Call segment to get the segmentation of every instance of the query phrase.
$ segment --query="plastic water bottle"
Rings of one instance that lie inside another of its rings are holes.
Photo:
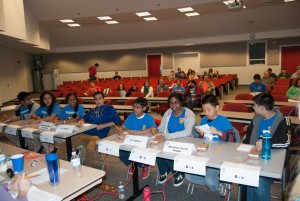
[[[124,186],[123,186],[121,181],[119,182],[118,191],[118,196],[119,200],[125,200],[125,191]]]
[[[6,172],[7,168],[7,163],[6,156],[2,151],[0,148],[0,172]]]
[[[150,192],[150,187],[147,185],[146,185],[143,190],[144,201],[151,201]]]
[[[264,160],[269,160],[271,157],[271,139],[272,135],[269,130],[263,130],[262,139],[262,147],[261,158],[266,159]]]
[[[73,153],[72,151],[71,163],[73,168],[73,172],[76,177],[81,177],[82,175],[82,169],[80,159],[80,157],[76,155],[76,154],[75,150]]]

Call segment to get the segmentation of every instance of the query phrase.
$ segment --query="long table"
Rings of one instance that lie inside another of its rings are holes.
[[[259,166],[261,167],[260,176],[276,179],[281,179],[283,170],[286,151],[285,149],[272,149],[272,156],[270,160],[256,159],[252,159],[248,157],[248,152],[241,151],[237,151],[237,148],[242,144],[238,143],[235,143],[219,141],[213,141],[196,138],[180,138],[168,141],[173,141],[187,143],[192,143],[196,145],[199,143],[209,143],[209,147],[206,152],[197,152],[193,155],[200,157],[205,157],[209,159],[206,165],[209,167],[220,169],[221,166],[224,161],[231,162],[240,163],[244,163],[250,165]],[[177,154],[163,151],[164,143],[160,143],[157,145],[150,145],[148,141],[148,147],[152,147],[150,148],[161,151],[157,155],[157,157],[165,159],[174,160],[174,158]],[[135,170],[133,177],[133,191],[134,193],[131,200],[138,196],[141,191],[139,188],[138,174],[135,175]],[[124,142],[118,138],[117,133],[104,139],[97,141],[97,144],[104,140],[109,140],[113,141]],[[120,145],[120,150],[131,152],[135,146],[127,145]],[[150,134],[145,136],[151,136]]]
[[[248,106],[249,107],[253,107],[254,103],[252,100],[228,100],[224,101],[225,104],[230,103],[242,103]],[[278,107],[286,105],[287,106],[297,106],[297,102],[287,102],[275,101],[274,103],[274,107],[278,108]]]
[[[71,133],[59,133],[55,135],[55,138],[59,138],[67,140],[66,141],[66,145],[68,161],[70,160],[72,151],[72,143],[71,138],[86,131],[91,129],[96,128],[97,125],[93,124],[89,124],[86,126],[82,126],[78,127],[78,130],[75,130]],[[22,126],[19,130],[18,128],[17,136],[19,137],[20,143],[21,148],[25,148],[25,138],[21,136],[21,130],[24,128],[32,128],[39,129],[33,133],[37,135],[38,135],[46,130],[40,130],[39,127],[39,123],[30,124],[26,124],[27,121],[25,120],[21,120],[19,121],[18,121],[7,123],[7,125],[15,125]],[[6,128],[3,128],[3,132],[5,129]]]
[[[224,111],[218,111],[218,114],[226,117],[232,122],[244,123],[249,125],[255,114],[256,113],[251,112],[251,113],[240,112]],[[290,119],[292,124],[295,125],[296,125],[300,124],[300,121],[298,117],[294,116],[289,116]],[[203,113],[201,113],[200,116],[202,118],[206,115]]]
[[[39,184],[34,184],[37,188],[60,197],[64,200],[68,201],[73,199],[92,188],[102,182],[102,178],[105,174],[104,171],[84,166],[82,166],[83,174],[82,176],[78,178],[73,175],[73,171],[70,162],[65,161],[63,160],[59,160],[60,165],[60,169],[66,170],[64,173],[60,173],[60,182],[57,186],[53,187],[47,182]],[[36,159],[24,159],[24,171],[26,174],[30,174],[46,168],[46,162],[44,156]],[[27,152],[27,150],[16,147],[0,142],[0,148],[4,151],[6,155],[10,156],[16,154]],[[33,160],[37,160],[36,166],[32,167],[30,164]],[[7,174],[0,174],[3,176],[8,180]]]

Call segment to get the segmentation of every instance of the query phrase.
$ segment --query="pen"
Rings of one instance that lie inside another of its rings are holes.
[[[118,130],[120,130],[120,128],[116,125],[115,124],[113,121],[113,126]]]
[[[38,176],[41,176],[38,174],[33,174],[35,173],[27,175],[26,174],[25,178],[30,178]],[[18,178],[14,178],[13,180],[19,180],[21,178],[16,177]]]

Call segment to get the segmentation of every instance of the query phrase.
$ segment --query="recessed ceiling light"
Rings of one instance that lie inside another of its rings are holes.
[[[59,22],[66,23],[73,23],[74,21],[70,19],[63,19],[58,21],[61,21]]]
[[[244,10],[246,7],[244,4],[243,6]]]
[[[185,13],[186,16],[190,17],[194,16],[198,16],[201,15],[197,12],[194,12],[190,13]]]
[[[139,12],[134,14],[136,14],[136,15],[140,17],[148,16],[152,15],[148,12]]]
[[[191,7],[186,7],[184,8],[179,8],[177,9],[181,12],[191,12],[195,10]]]
[[[183,46],[193,46],[195,44],[186,44]]]
[[[296,0],[284,0],[284,2],[291,2]]]
[[[77,27],[81,26],[81,25],[77,23],[72,23],[74,24],[66,24],[70,27]]]
[[[118,24],[120,22],[116,21],[105,21],[105,23],[110,24]]]
[[[149,21],[154,21],[158,19],[155,17],[147,17],[145,18],[144,19],[144,20]]]
[[[231,3],[234,3],[236,1],[234,0],[226,0],[222,2],[226,5],[227,5]]]
[[[100,19],[98,20],[109,20],[113,19],[109,16],[101,16],[96,18]]]

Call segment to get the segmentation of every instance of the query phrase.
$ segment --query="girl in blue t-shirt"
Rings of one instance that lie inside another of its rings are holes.
[[[129,129],[128,134],[133,135],[146,134],[150,133],[152,128],[156,128],[157,127],[152,116],[152,115],[146,113],[148,101],[144,98],[142,97],[138,97],[133,103],[133,107],[134,113],[129,115],[129,116],[121,127],[119,131],[120,135],[124,136],[124,131]],[[120,160],[123,161],[128,167],[132,161],[128,161],[130,153],[125,151],[120,150]],[[146,179],[149,175],[149,166],[147,165],[142,164],[138,164],[138,166],[142,166],[143,170],[142,173],[142,179]],[[133,174],[133,169],[131,165],[128,172],[129,174]]]
[[[69,93],[66,97],[66,101],[68,104],[62,110],[59,117],[60,117],[61,120],[60,123],[65,123],[63,124],[77,122],[83,117],[85,113],[84,111],[84,107],[78,103],[78,99],[75,93]]]

